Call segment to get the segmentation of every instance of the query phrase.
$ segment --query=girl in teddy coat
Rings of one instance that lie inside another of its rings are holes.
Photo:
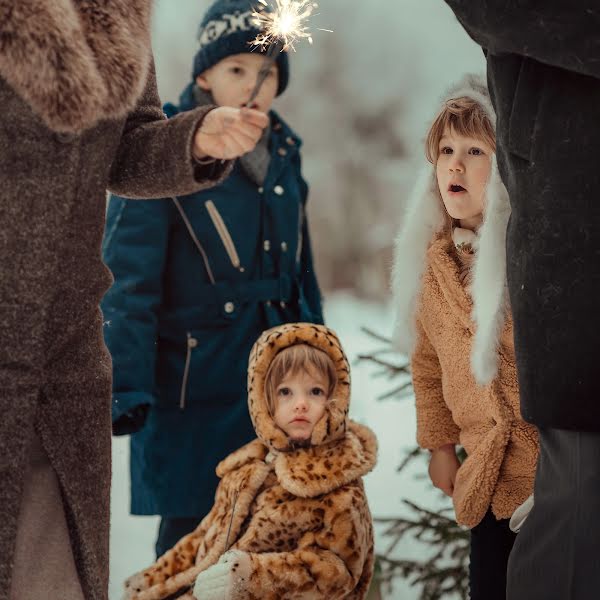
[[[471,529],[470,584],[472,600],[505,600],[507,562],[516,535],[509,530],[509,520],[516,508],[531,495],[538,452],[537,431],[522,419],[520,412],[512,327],[506,293],[505,234],[510,211],[507,194],[498,174],[495,159],[495,116],[484,80],[468,75],[458,86],[450,90],[426,137],[426,154],[430,164],[423,171],[411,198],[403,226],[396,241],[393,281],[395,317],[394,342],[398,350],[412,354],[411,367],[416,400],[418,445],[431,451],[429,474],[434,485],[453,498],[457,522]],[[454,450],[459,443],[468,453],[461,465]]]
[[[252,349],[248,372],[249,410],[258,438],[228,456],[216,469],[220,480],[212,510],[192,533],[184,537],[152,566],[127,580],[125,598],[132,600],[158,600],[172,597],[203,600],[296,600],[337,599],[360,600],[366,597],[373,572],[373,539],[372,522],[361,478],[374,467],[376,459],[376,439],[370,430],[348,419],[350,388],[349,364],[336,335],[326,326],[300,323],[279,326],[264,332]]]

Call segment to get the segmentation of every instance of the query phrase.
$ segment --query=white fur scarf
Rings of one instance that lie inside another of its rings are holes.
[[[478,233],[478,242],[474,265],[472,292],[474,306],[472,316],[476,329],[471,359],[471,368],[477,382],[482,385],[489,383],[496,376],[498,364],[498,341],[504,322],[507,303],[505,241],[510,210],[508,195],[500,177],[494,155],[486,193],[484,221]],[[415,321],[421,289],[427,250],[434,236],[444,226],[445,218],[439,199],[434,169],[430,166],[424,168],[409,200],[403,227],[396,238],[392,278],[393,304],[395,315],[392,340],[395,348],[404,353],[411,355],[416,340]]]

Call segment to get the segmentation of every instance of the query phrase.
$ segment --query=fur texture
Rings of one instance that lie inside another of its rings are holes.
[[[145,85],[151,56],[149,32],[151,4],[150,0],[82,0],[78,2],[71,0],[0,0],[0,76],[22,97],[50,128],[57,131],[72,132],[89,128],[102,119],[121,118],[133,108]]]
[[[197,576],[216,563],[230,548],[247,554],[251,564],[250,574],[244,576],[245,586],[239,597],[248,600],[322,599],[365,599],[373,571],[373,536],[371,518],[361,478],[375,466],[377,448],[375,437],[369,429],[347,420],[349,389],[348,365],[336,335],[325,327],[311,324],[291,324],[268,330],[256,344],[251,355],[249,374],[249,407],[259,438],[230,455],[219,465],[217,472],[221,480],[212,510],[195,531],[185,537],[150,568],[135,575],[126,582],[126,597],[135,600],[158,600],[192,586]],[[312,447],[292,450],[270,417],[264,392],[264,374],[278,350],[299,342],[311,344],[328,352],[338,366],[340,377],[331,409],[315,427]]]
[[[490,507],[497,518],[509,518],[517,507],[531,494],[538,453],[537,430],[521,419],[511,320],[507,319],[500,333],[498,354],[498,376],[484,389],[478,385],[470,371],[470,353],[477,342],[472,318],[473,302],[460,281],[460,267],[453,252],[452,243],[445,235],[439,235],[427,251],[427,269],[423,277],[423,293],[417,324],[417,342],[411,363],[417,410],[417,437],[420,446],[431,449],[450,443],[463,445],[468,456],[458,471],[453,498],[457,521],[470,528],[478,524]]]
[[[475,258],[472,292],[474,304],[472,317],[477,327],[472,357],[472,370],[478,383],[484,385],[490,382],[497,372],[497,357],[498,337],[504,321],[507,306],[505,244],[507,227],[510,210],[507,193],[499,175],[494,156],[489,182],[486,189],[484,222],[478,233],[478,251]],[[445,217],[439,196],[434,166],[428,163],[423,169],[409,200],[403,226],[396,239],[392,280],[392,286],[395,315],[393,341],[399,351],[409,354],[413,351],[416,339],[414,322],[422,289],[422,279],[427,248],[435,236],[445,225]],[[473,98],[484,108],[491,121],[495,125],[495,115],[483,79],[470,75],[446,95],[445,100],[465,96]]]

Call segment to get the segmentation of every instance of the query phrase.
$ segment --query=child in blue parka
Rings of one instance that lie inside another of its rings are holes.
[[[287,322],[323,322],[320,293],[314,271],[305,208],[308,189],[301,173],[300,139],[270,107],[274,98],[285,90],[289,76],[288,53],[280,53],[252,107],[269,114],[270,124],[255,150],[239,159],[227,181],[209,190],[187,196],[145,201],[110,197],[103,249],[104,259],[116,279],[103,302],[105,339],[113,359],[113,430],[116,435],[131,434],[131,514],[162,516],[155,550],[159,557],[184,535],[192,531],[211,508],[218,481],[214,470],[219,461],[255,436],[246,405],[246,357],[262,331]],[[193,80],[182,93],[178,106],[166,105],[165,112],[170,116],[207,104],[240,107],[248,102],[264,57],[248,44],[257,36],[250,0],[218,0],[206,13],[199,31],[200,48],[194,59]]]

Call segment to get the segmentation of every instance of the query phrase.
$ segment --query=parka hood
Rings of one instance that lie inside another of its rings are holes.
[[[492,158],[491,171],[485,194],[484,221],[477,233],[476,254],[473,269],[473,282],[472,287],[473,309],[472,316],[476,329],[471,359],[471,368],[477,382],[485,386],[497,375],[499,337],[504,323],[508,302],[506,279],[505,242],[510,209],[508,194],[501,180],[494,154]],[[392,279],[393,303],[395,313],[392,337],[395,348],[407,354],[412,354],[415,342],[415,322],[426,262],[427,249],[438,233],[442,231],[446,223],[446,217],[442,208],[434,165],[426,162],[422,168],[408,202],[403,224],[396,238]],[[484,78],[476,75],[467,75],[464,79],[450,89],[442,99],[440,109],[451,99],[465,97],[473,99],[484,109],[495,130],[496,118]]]

